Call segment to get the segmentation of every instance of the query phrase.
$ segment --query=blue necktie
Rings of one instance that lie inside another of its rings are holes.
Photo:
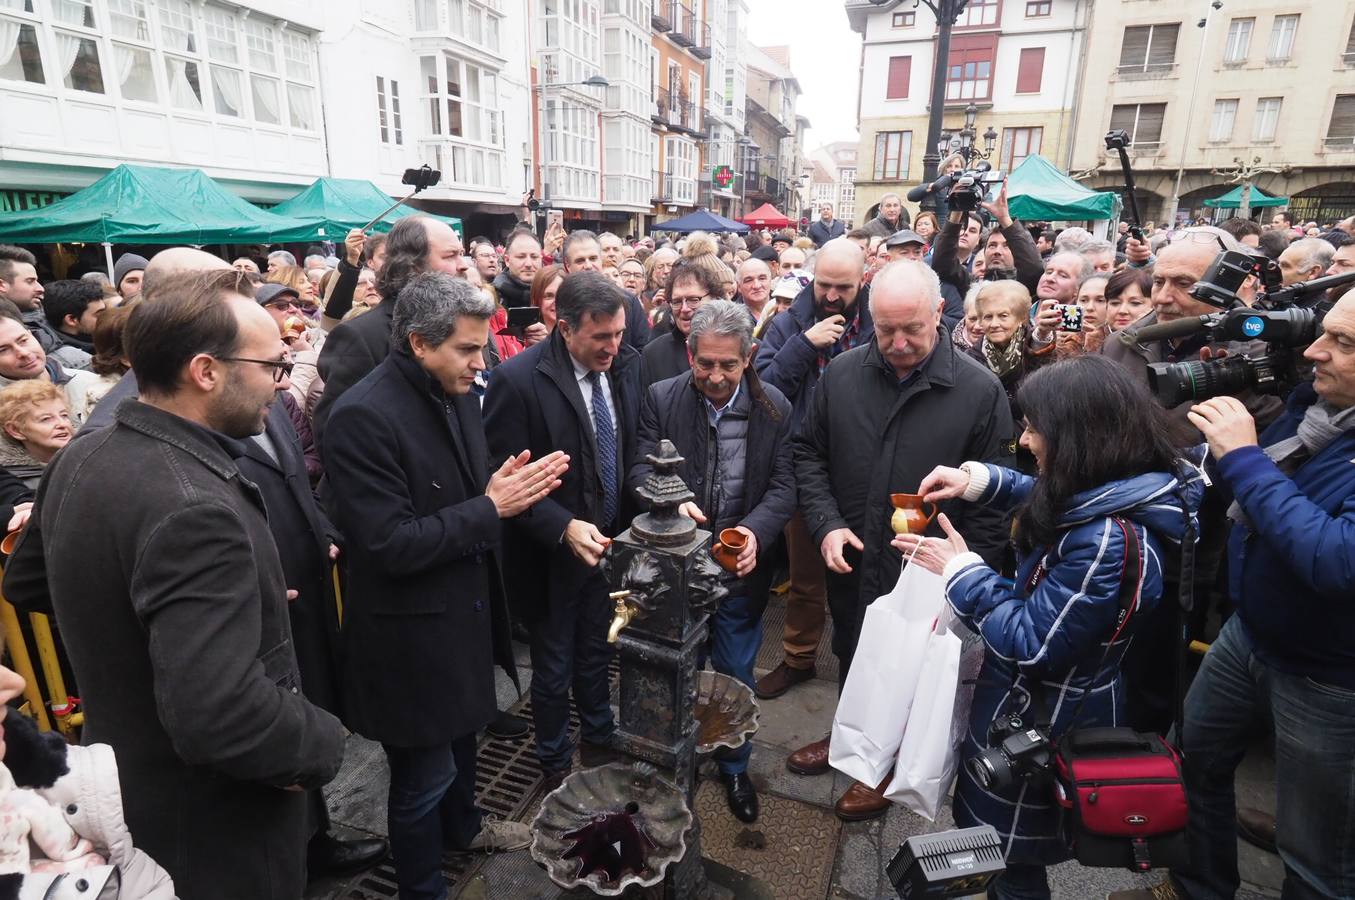
[[[612,419],[599,373],[591,371],[587,377],[591,383],[592,397],[592,413],[595,427],[598,456],[598,469],[604,483],[604,500],[603,517],[599,525],[604,528],[613,524],[616,520],[618,512],[617,443]]]

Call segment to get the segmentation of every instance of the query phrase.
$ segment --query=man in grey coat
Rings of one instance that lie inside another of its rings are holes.
[[[112,425],[70,446],[53,461],[41,485],[33,514],[5,573],[5,596],[26,611],[54,612],[85,702],[87,742],[108,743],[116,751],[127,824],[140,846],[169,870],[180,896],[197,900],[296,900],[306,885],[307,791],[332,780],[342,761],[345,731],[337,719],[307,701],[301,692],[288,615],[289,591],[258,490],[242,476],[224,443],[261,432],[289,364],[274,321],[246,295],[238,273],[228,271],[175,277],[158,301],[141,305],[130,317],[124,340],[140,387],[140,399],[119,406]]]

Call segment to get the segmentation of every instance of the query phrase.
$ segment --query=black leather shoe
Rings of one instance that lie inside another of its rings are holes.
[[[722,774],[721,778],[725,786],[729,808],[736,818],[745,823],[755,823],[759,816],[759,800],[754,786],[746,773]]]
[[[380,839],[339,840],[329,835],[319,835],[309,843],[307,855],[309,880],[331,877],[344,877],[369,869],[385,859],[389,851],[388,841]]]
[[[580,763],[583,768],[591,768],[605,765],[614,761],[618,761],[621,757],[618,751],[609,744],[601,744],[581,740],[579,744],[579,753]]]
[[[504,739],[517,739],[526,736],[530,727],[528,722],[524,719],[501,711],[486,727],[487,732],[494,737]]]
[[[543,770],[543,780],[541,789],[543,794],[548,794],[558,788],[571,772],[571,766],[561,769],[547,770]]]

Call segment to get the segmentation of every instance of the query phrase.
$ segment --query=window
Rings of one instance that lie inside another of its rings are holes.
[[[1140,149],[1156,149],[1160,144],[1166,103],[1140,104],[1114,105],[1108,130],[1124,130],[1128,132],[1133,146]]]
[[[403,145],[403,132],[398,81],[390,80],[390,97],[391,125],[396,145]]]
[[[197,47],[192,10],[187,0],[159,0],[158,6],[160,26],[164,43],[168,49],[178,52],[197,53]]]
[[[1041,92],[1042,76],[1045,54],[1045,47],[1037,48],[1023,48],[1020,52],[1015,92],[1019,94]]]
[[[946,101],[969,100],[985,100],[990,99],[993,51],[994,47],[990,46],[973,49],[951,50],[947,72]]]
[[[289,78],[305,81],[313,81],[312,57],[310,41],[306,36],[292,31],[284,33],[283,48],[286,65],[286,73]]]
[[[243,101],[241,93],[240,72],[214,65],[209,68],[215,104],[215,110],[218,114],[240,118],[243,114]]]
[[[113,43],[113,59],[122,97],[127,100],[154,103],[158,102],[158,97],[151,52],[143,48],[117,43]]]
[[[1042,127],[1024,127],[1020,128],[1004,128],[1000,158],[1000,168],[1009,172],[1024,161],[1028,156],[1040,153],[1042,141]]]
[[[292,128],[310,131],[317,130],[315,111],[315,97],[313,87],[288,82],[287,87],[289,119]]]
[[[1169,71],[1173,67],[1179,30],[1179,23],[1126,27],[1123,38],[1119,67],[1120,73],[1145,73]]]
[[[0,19],[0,33],[9,28],[13,36],[14,43],[8,51],[0,43],[0,80],[8,80],[39,84],[45,84],[45,76],[35,29],[32,24],[20,24],[8,19]]]
[[[1294,41],[1299,21],[1299,15],[1284,15],[1275,17],[1273,24],[1267,55],[1267,61],[1286,61],[1291,59]]]
[[[279,84],[277,79],[255,74],[250,77],[254,119],[265,124],[278,125],[282,124],[279,90]]]
[[[1036,17],[1042,17],[1051,15],[1052,8],[1052,4],[1051,0],[1030,0],[1026,5],[1025,15],[1029,18]]]
[[[670,136],[665,139],[665,154],[666,174],[671,182],[671,192],[668,197],[678,203],[693,204],[696,198],[696,174],[697,158],[696,147],[690,140]]]
[[[887,80],[886,99],[904,99],[908,97],[911,66],[911,56],[890,57]]]
[[[58,31],[55,34],[58,59],[58,65],[64,70],[63,83],[69,89],[101,94],[105,93],[97,43],[93,39]]]
[[[1270,142],[1275,139],[1282,102],[1282,98],[1274,97],[1258,99],[1254,124],[1253,138],[1254,142]]]
[[[1334,105],[1328,131],[1325,140],[1325,144],[1330,147],[1355,147],[1355,94],[1337,95]]]
[[[245,21],[245,34],[249,61],[252,69],[273,74],[277,71],[276,47],[273,27],[251,17]]]
[[[109,0],[110,22],[113,36],[147,43],[151,40],[145,0]]]
[[[1000,0],[970,0],[964,12],[956,22],[954,27],[958,29],[967,28],[992,27],[996,25],[999,17]]]
[[[1255,23],[1255,18],[1235,18],[1230,23],[1225,44],[1223,59],[1225,63],[1235,64],[1245,62],[1249,54],[1250,43]]]
[[[173,56],[165,55],[166,80],[169,87],[170,102],[176,108],[200,112],[204,110],[202,88],[197,62]]]
[[[892,27],[898,28],[911,27],[915,26],[916,14],[913,10],[905,12],[897,12],[892,15]]]
[[[908,173],[909,158],[911,153],[911,131],[877,132],[875,147],[874,180],[879,181],[902,180],[906,178]]]
[[[52,12],[55,19],[58,23],[83,27],[92,29],[96,27],[92,0],[61,0],[52,4]],[[13,6],[8,2],[5,6]]]
[[[1240,102],[1236,99],[1218,99],[1215,104],[1211,120],[1209,136],[1210,142],[1223,142],[1231,140],[1233,133],[1237,110]]]
[[[390,143],[388,119],[387,100],[385,89],[385,79],[381,76],[376,76],[377,104],[380,141],[384,143]]]
[[[433,31],[438,29],[438,5],[437,0],[414,0],[414,26],[416,31]]]
[[[211,60],[233,64],[239,64],[239,40],[235,16],[223,9],[207,5],[203,11],[208,56]]]

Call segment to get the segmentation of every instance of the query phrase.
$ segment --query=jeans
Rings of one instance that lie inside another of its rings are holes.
[[[1048,884],[1046,867],[1042,865],[1018,864],[1008,863],[1006,869],[990,886],[987,892],[988,900],[1049,900],[1052,895]]]
[[[440,868],[443,848],[465,849],[481,830],[481,813],[475,804],[475,734],[471,733],[448,744],[430,747],[406,748],[383,745],[391,772],[388,800],[388,827],[400,900],[443,900],[447,895],[446,881]]]
[[[720,602],[716,612],[710,621],[711,641],[711,665],[716,672],[730,676],[751,688],[754,683],[754,664],[761,641],[761,618],[766,605],[766,595],[763,591],[759,600],[748,596],[730,596]],[[717,763],[722,774],[738,774],[746,771],[752,747],[751,738],[738,749],[717,754]]]
[[[1286,871],[1283,899],[1355,897],[1355,692],[1270,668],[1258,659],[1240,618],[1235,615],[1223,626],[1187,695],[1184,732],[1185,772],[1189,804],[1190,866],[1171,873],[1179,888],[1194,900],[1232,899],[1239,885],[1234,774],[1252,737],[1273,728],[1276,758],[1277,846]]]
[[[600,575],[589,579],[577,594],[561,602],[552,604],[545,617],[533,624],[530,643],[532,671],[531,694],[538,756],[544,770],[557,771],[569,768],[574,749],[569,736],[569,706],[571,686],[581,725],[581,737],[591,743],[606,744],[616,729],[610,703],[608,668],[612,650],[606,639],[611,619],[611,607],[607,599],[607,584]]]

